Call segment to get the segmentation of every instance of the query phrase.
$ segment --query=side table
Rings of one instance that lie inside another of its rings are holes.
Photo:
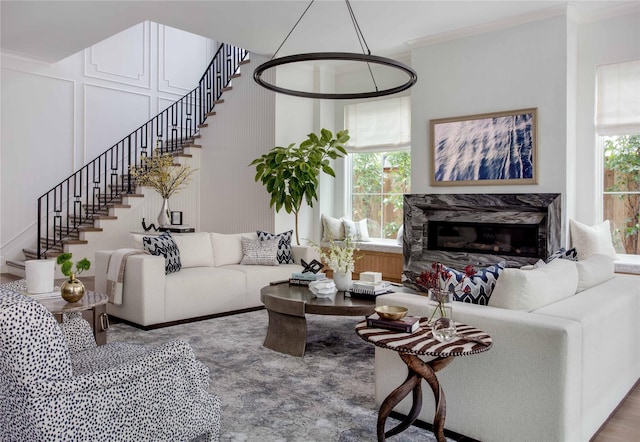
[[[438,442],[445,442],[444,425],[446,414],[446,398],[435,373],[443,369],[457,356],[464,356],[486,351],[492,347],[492,339],[488,334],[471,326],[456,322],[457,336],[449,342],[442,343],[434,338],[426,318],[421,318],[419,328],[413,333],[401,333],[378,328],[367,327],[365,319],[356,325],[356,333],[364,340],[379,347],[396,351],[408,368],[408,375],[404,383],[391,392],[380,406],[377,423],[377,441],[382,441],[405,430],[418,418],[422,405],[421,383],[424,378],[433,391],[435,402],[435,414],[433,422],[433,430]],[[407,396],[412,391],[413,403],[409,415],[399,424],[385,433],[386,420],[395,406]],[[418,355],[431,356],[435,358],[427,362],[419,358]]]
[[[60,321],[62,320],[62,314],[65,313],[90,311],[91,317],[89,321],[93,330],[97,345],[104,345],[107,341],[107,331],[109,327],[108,316],[106,312],[106,305],[108,301],[107,295],[90,291],[87,290],[80,301],[73,303],[69,303],[60,297],[49,297],[41,299],[34,298],[42,304]]]

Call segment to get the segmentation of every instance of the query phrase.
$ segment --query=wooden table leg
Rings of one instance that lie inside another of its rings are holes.
[[[92,326],[97,345],[103,345],[107,343],[107,331],[109,327],[108,317],[106,311],[106,304],[104,304],[95,306],[92,310],[93,316]]]
[[[302,357],[305,353],[307,333],[307,324],[305,316],[294,316],[285,314],[270,310],[268,310],[269,320],[266,338],[263,345],[269,349],[294,356]]]
[[[422,394],[421,385],[422,377],[409,369],[409,373],[403,384],[395,389],[382,403],[379,411],[377,423],[377,433],[378,441],[384,441],[386,437],[390,437],[403,431],[413,423],[419,414],[422,403]],[[413,394],[413,404],[409,415],[399,424],[385,433],[385,426],[386,420],[395,406],[405,398],[411,390]]]
[[[400,357],[408,367],[410,372],[415,373],[426,380],[433,392],[435,403],[435,412],[433,424],[434,433],[438,442],[445,442],[444,429],[444,424],[446,416],[446,398],[435,373],[448,365],[453,360],[453,356],[442,358],[438,358],[428,362],[423,361],[417,356],[401,352]]]

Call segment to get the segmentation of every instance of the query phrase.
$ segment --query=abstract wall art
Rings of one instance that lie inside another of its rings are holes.
[[[537,116],[537,108],[430,120],[431,149],[431,186],[537,184],[537,136],[536,132]]]

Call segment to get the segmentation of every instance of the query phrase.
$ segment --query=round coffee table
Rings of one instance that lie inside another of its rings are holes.
[[[302,357],[305,353],[307,334],[307,324],[305,314],[331,315],[342,316],[364,316],[372,314],[375,308],[375,299],[344,297],[344,292],[339,292],[328,298],[317,298],[307,287],[290,285],[286,282],[267,286],[261,289],[261,300],[268,312],[269,318],[267,334],[263,345],[269,349],[294,356]]]
[[[410,426],[418,417],[422,404],[421,382],[425,379],[433,391],[435,402],[435,414],[433,422],[433,430],[438,442],[445,442],[444,425],[446,414],[446,398],[435,373],[446,367],[455,357],[475,354],[489,350],[492,345],[492,338],[485,332],[468,325],[456,322],[456,337],[448,342],[442,343],[434,338],[431,329],[427,324],[427,318],[421,318],[419,328],[413,333],[401,333],[378,328],[368,327],[366,321],[362,321],[356,325],[356,332],[364,340],[379,347],[396,351],[408,368],[408,375],[404,383],[391,392],[381,404],[378,416],[377,427],[378,441],[384,441],[386,437],[400,433]],[[385,423],[393,408],[407,396],[409,392],[413,393],[413,404],[408,416],[397,426],[385,432]],[[417,356],[424,355],[434,357],[431,361],[424,361]]]

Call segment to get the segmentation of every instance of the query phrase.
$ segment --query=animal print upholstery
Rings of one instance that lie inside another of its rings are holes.
[[[80,316],[69,317],[70,324],[59,326],[52,315],[37,301],[10,290],[0,288],[0,441],[160,441],[219,440],[221,400],[215,395],[207,392],[209,377],[207,368],[196,360],[192,350],[185,341],[173,341],[154,348],[127,344],[88,345],[86,337],[72,337],[73,332],[93,335]]]

